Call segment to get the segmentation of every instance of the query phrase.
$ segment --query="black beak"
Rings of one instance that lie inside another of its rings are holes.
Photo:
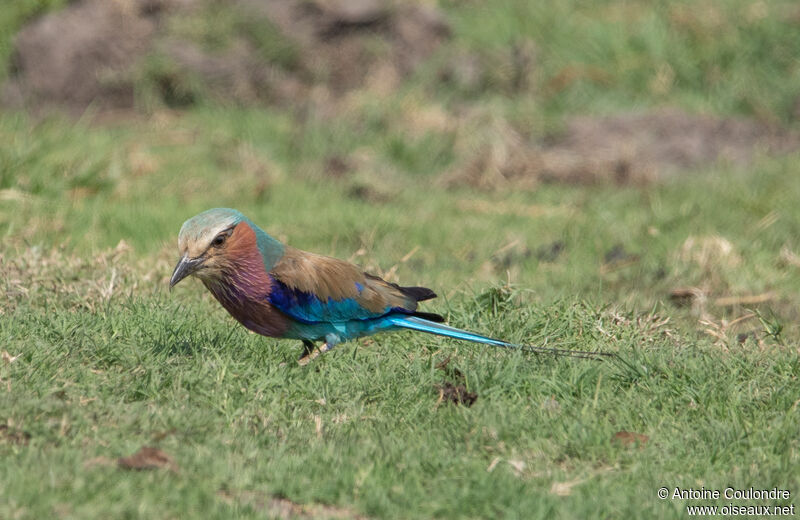
[[[170,290],[179,282],[186,277],[194,273],[202,262],[202,258],[191,259],[185,254],[179,261],[174,270],[170,280]]]

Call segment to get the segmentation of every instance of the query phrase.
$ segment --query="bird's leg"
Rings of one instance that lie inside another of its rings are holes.
[[[314,348],[314,344],[312,341],[304,339],[302,341],[304,348],[303,352],[300,358],[301,359],[309,355],[313,352]]]
[[[332,335],[328,335],[324,344],[320,347],[302,356],[298,361],[298,365],[304,366],[320,355],[334,348],[340,340],[337,336]],[[313,348],[313,343],[309,342],[312,348]],[[305,343],[307,348],[308,346],[304,340],[304,345]]]

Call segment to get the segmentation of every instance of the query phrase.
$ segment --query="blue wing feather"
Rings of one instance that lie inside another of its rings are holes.
[[[366,320],[378,318],[394,311],[408,313],[409,311],[402,309],[396,309],[389,306],[378,312],[371,311],[363,307],[353,298],[348,298],[337,300],[330,298],[324,300],[311,293],[302,291],[287,285],[275,277],[271,277],[273,281],[268,299],[271,304],[295,320],[307,324],[323,322],[335,323],[356,320]]]

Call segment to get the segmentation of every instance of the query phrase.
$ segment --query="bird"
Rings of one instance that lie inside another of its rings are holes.
[[[298,362],[302,366],[342,342],[382,332],[406,329],[499,347],[560,355],[597,359],[608,353],[519,345],[449,326],[442,315],[418,310],[418,303],[437,297],[436,292],[426,287],[398,285],[366,272],[350,262],[297,249],[281,242],[268,234],[238,210],[227,208],[213,208],[187,219],[179,230],[178,245],[180,258],[170,278],[170,290],[188,275],[199,278],[217,301],[246,329],[267,337],[301,340],[304,348]]]

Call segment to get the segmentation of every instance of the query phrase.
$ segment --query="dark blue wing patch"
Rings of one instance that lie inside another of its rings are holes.
[[[330,299],[322,300],[313,294],[290,287],[274,277],[270,275],[272,283],[268,301],[274,306],[295,320],[304,323],[333,322],[344,322],[352,320],[364,320],[377,318],[392,312],[409,313],[407,310],[388,307],[378,312],[371,311],[363,307],[353,298],[338,300]],[[363,287],[356,283],[356,286],[360,293]]]

